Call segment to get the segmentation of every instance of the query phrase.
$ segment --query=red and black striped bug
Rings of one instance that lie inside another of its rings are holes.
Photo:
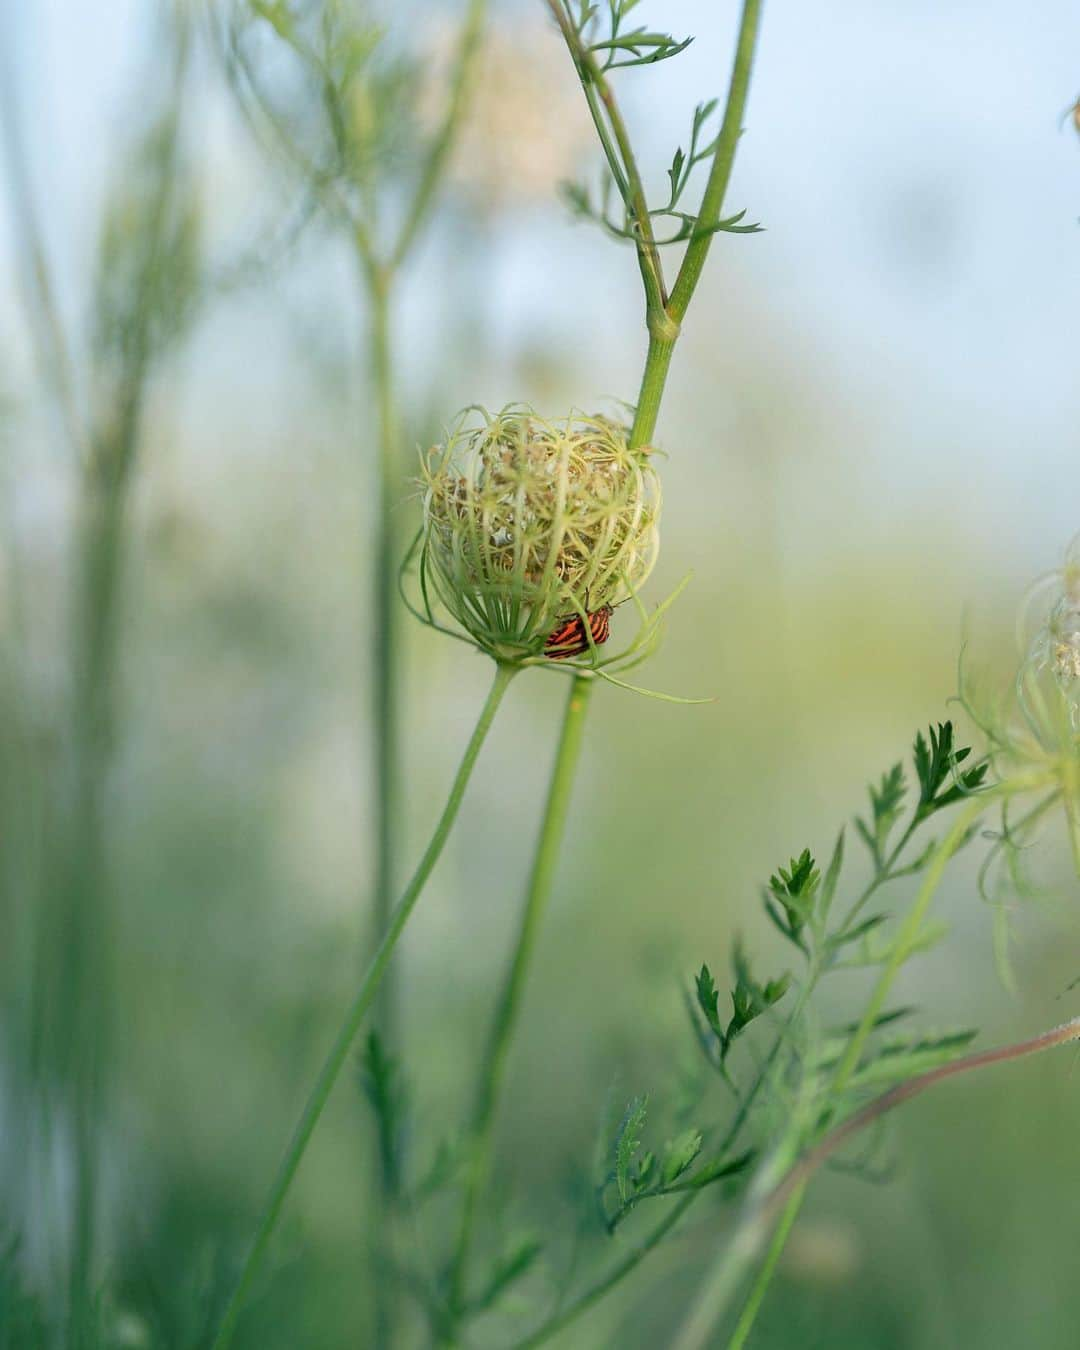
[[[599,646],[607,642],[610,635],[610,619],[613,612],[613,606],[606,604],[587,614],[587,619],[577,612],[561,621],[545,641],[544,655],[553,660],[561,660],[571,658],[587,652],[591,646]]]

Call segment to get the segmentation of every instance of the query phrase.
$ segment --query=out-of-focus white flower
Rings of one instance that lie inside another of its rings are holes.
[[[450,182],[486,210],[510,209],[553,198],[561,181],[574,176],[586,151],[591,149],[593,132],[572,65],[555,29],[538,21],[523,19],[492,25],[487,31],[472,79],[465,118],[450,167]],[[458,40],[457,31],[448,24],[433,28],[418,116],[430,135],[444,115]]]
[[[1063,566],[1036,584],[1024,609],[1023,624],[1034,610],[1038,626],[1026,644],[1026,657],[1018,681],[1020,697],[1029,721],[1039,726],[1054,716],[1051,698],[1041,685],[1049,677],[1060,692],[1067,726],[1072,733],[1080,734],[1080,537],[1079,533],[1066,552]],[[1048,738],[1052,742],[1059,738],[1052,729]]]

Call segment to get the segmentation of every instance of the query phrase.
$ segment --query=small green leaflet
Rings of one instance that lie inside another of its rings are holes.
[[[888,838],[902,812],[907,789],[903,765],[899,761],[883,775],[878,786],[870,785],[868,789],[871,805],[871,819],[868,823],[860,817],[856,818],[856,828],[879,866],[883,863]]]
[[[961,773],[957,772],[957,767],[971,756],[970,747],[953,749],[953,726],[950,720],[928,729],[929,741],[919,732],[914,743],[913,758],[920,785],[920,795],[916,816],[920,820],[974,792],[984,781],[989,769],[988,763],[983,762]],[[943,792],[942,788],[949,779],[953,785]]]
[[[816,895],[821,878],[814,859],[809,850],[805,849],[797,859],[791,859],[788,869],[781,867],[770,877],[765,896],[766,913],[781,932],[805,952],[806,948],[803,931],[813,914]]]
[[[733,964],[735,980],[731,994],[732,1002],[732,1014],[726,1026],[721,1021],[718,1006],[718,991],[713,977],[707,965],[703,965],[695,981],[697,1004],[719,1044],[721,1065],[725,1062],[736,1038],[748,1025],[779,1001],[791,985],[791,976],[787,973],[762,985],[753,977],[741,942],[736,942],[733,953]]]
[[[697,1129],[690,1129],[681,1134],[667,1144],[661,1168],[661,1184],[665,1187],[669,1186],[688,1169],[700,1153],[703,1142],[703,1135]]]
[[[629,1104],[623,1117],[616,1137],[614,1151],[614,1176],[620,1199],[624,1203],[630,1198],[635,1188],[631,1172],[632,1163],[641,1143],[641,1136],[647,1112],[648,1096],[641,1095],[634,1098]]]

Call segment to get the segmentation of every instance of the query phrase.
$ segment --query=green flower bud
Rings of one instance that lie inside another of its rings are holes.
[[[657,556],[661,485],[647,449],[629,449],[627,429],[604,417],[573,414],[549,422],[523,406],[511,406],[493,417],[476,408],[464,411],[445,443],[431,451],[423,463],[424,513],[420,573],[425,602],[430,610],[431,591],[477,645],[500,661],[519,662],[543,659],[545,642],[562,619],[581,618],[636,594],[651,572]]]

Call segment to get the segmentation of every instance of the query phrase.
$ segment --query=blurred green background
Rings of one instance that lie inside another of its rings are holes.
[[[769,9],[730,204],[765,223],[764,235],[720,238],[678,352],[660,429],[666,495],[662,555],[649,600],[695,572],[644,682],[675,693],[720,695],[714,706],[675,708],[604,688],[595,700],[559,880],[532,979],[499,1131],[497,1231],[572,1232],[574,1168],[586,1167],[608,1096],[665,1090],[692,1049],[681,992],[702,960],[723,969],[735,933],[772,954],[757,888],[779,862],[808,845],[820,853],[919,726],[946,716],[965,626],[1001,681],[1008,679],[1014,612],[1030,579],[1054,565],[1080,522],[1080,385],[1074,375],[1080,292],[1080,144],[1057,121],[1080,85],[1080,17],[1068,0],[1041,5],[845,3]],[[244,1244],[307,1087],[361,968],[370,927],[371,402],[362,343],[363,302],[341,240],[316,223],[239,285],[230,270],[295,209],[291,186],[254,148],[211,57],[195,43],[184,141],[207,275],[226,277],[156,367],[146,397],[123,548],[115,724],[102,787],[107,941],[94,970],[110,1012],[110,1105],[101,1178],[102,1266],[115,1345],[196,1346]],[[1075,1142],[1080,1106],[1076,1051],[945,1087],[892,1122],[888,1184],[821,1175],[754,1334],[753,1346],[1072,1350],[1080,1339]],[[460,405],[527,400],[551,414],[634,398],[644,346],[633,257],[567,216],[555,189],[596,161],[570,67],[535,5],[495,4],[493,43],[464,144],[395,316],[408,447],[430,444]],[[14,211],[0,212],[0,438],[3,454],[0,896],[0,1240],[21,1239],[0,1286],[0,1346],[33,1345],[16,1288],[51,1288],[67,1193],[65,1121],[44,1130],[19,1084],[36,980],[62,999],[72,931],[55,933],[58,975],[31,960],[31,936],[65,826],[52,805],[64,770],[77,575],[77,468],[36,363],[24,304],[29,282]],[[519,905],[565,686],[533,674],[511,690],[454,834],[401,950],[405,1058],[421,1158],[456,1130]],[[8,3],[1,13],[5,104],[18,118],[63,322],[87,338],[99,220],[167,53],[149,1]],[[244,1347],[364,1346],[368,1329],[370,1119],[354,1078],[342,1085],[301,1173],[271,1272],[241,1330]],[[1046,893],[1003,899],[1015,911],[1017,994],[1002,988],[971,860],[954,871],[939,906],[954,930],[901,991],[934,1022],[979,1025],[983,1044],[1019,1036],[1077,1012],[1080,930],[1059,839],[1049,830],[1033,861]],[[489,680],[485,661],[413,624],[406,646],[406,859],[425,842]],[[664,1346],[725,1232],[725,1211],[709,1201],[631,1284],[563,1337],[563,1347]],[[631,82],[627,105],[657,184],[697,100],[719,91],[728,67],[735,8],[685,0],[649,17],[698,39],[681,61]],[[395,43],[412,49],[435,82],[456,6],[386,6]],[[438,1206],[417,1221],[416,1251],[442,1242]],[[29,1199],[34,1169],[49,1175],[55,1209]]]

